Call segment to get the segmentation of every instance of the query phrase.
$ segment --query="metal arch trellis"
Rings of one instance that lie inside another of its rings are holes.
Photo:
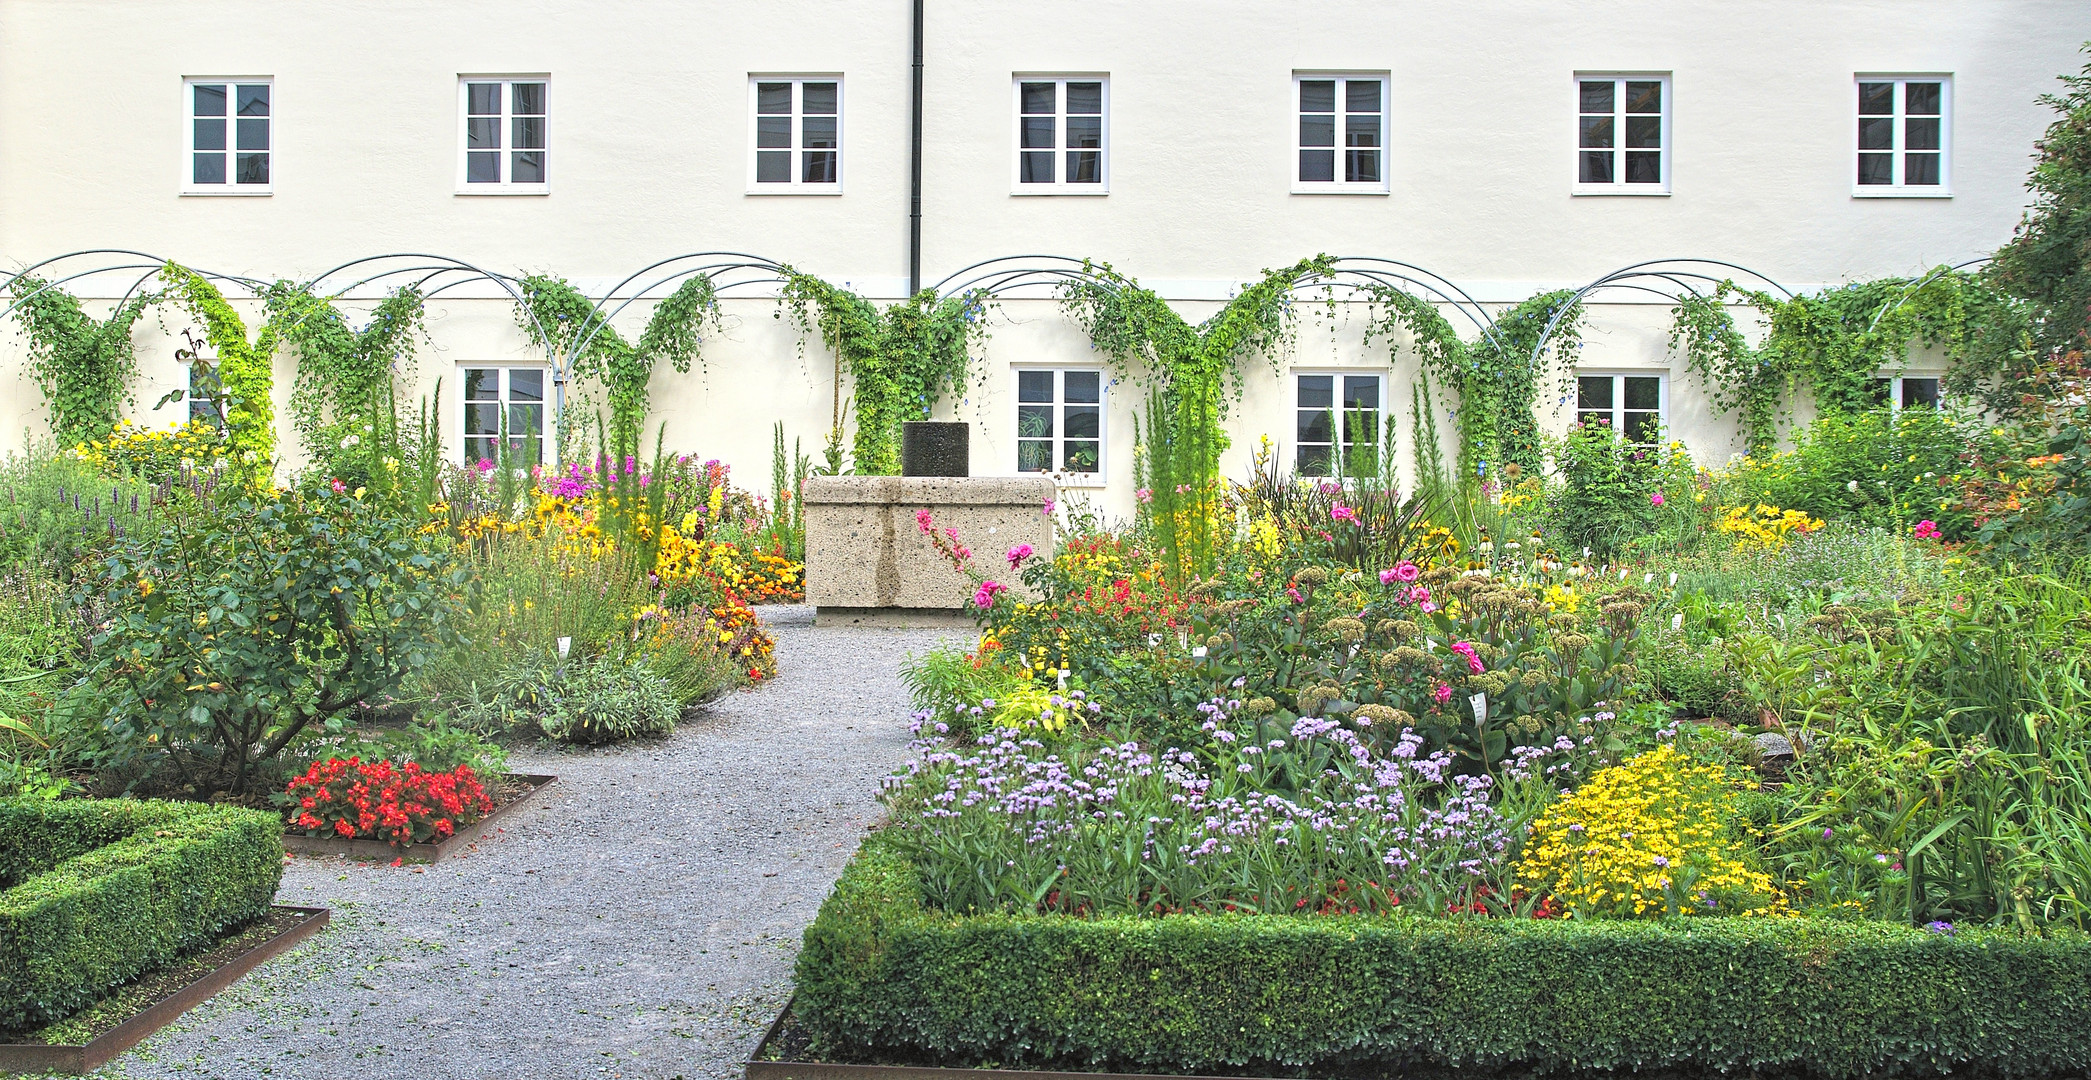
[[[1579,288],[1566,303],[1559,305],[1548,320],[1533,347],[1530,362],[1537,367],[1560,322],[1588,297],[1598,292],[1611,289],[1647,292],[1674,300],[1708,295],[1699,286],[1733,282],[1738,275],[1761,283],[1791,299],[1796,295],[1777,280],[1742,265],[1718,260],[1698,258],[1666,258],[1635,263],[1606,274]],[[1703,271],[1700,267],[1722,268],[1736,273],[1717,275]]]
[[[1985,255],[1956,264],[1937,267],[1922,277],[1913,281],[1900,290],[1894,301],[1883,305],[1875,313],[1867,328],[1869,333],[1877,329],[1882,319],[1888,314],[1898,309],[1920,290],[1935,281],[1962,270],[1990,262],[1994,257]]]
[[[146,252],[125,249],[83,249],[44,259],[12,272],[0,274],[0,289],[13,298],[0,313],[0,321],[12,315],[22,304],[43,293],[70,283],[106,275],[140,272],[118,296],[118,304],[129,302],[148,281],[172,261]],[[268,286],[259,279],[190,267],[193,272],[211,281],[237,284],[252,298],[259,298]],[[97,256],[108,257],[103,261],[79,270],[63,267],[53,276],[45,279],[37,273],[48,268]],[[25,278],[42,282],[41,286],[23,295],[17,295],[16,285]],[[138,262],[114,261],[122,256],[142,260]]]

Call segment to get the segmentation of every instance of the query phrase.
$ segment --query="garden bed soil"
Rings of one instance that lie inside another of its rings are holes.
[[[329,909],[273,906],[263,918],[221,939],[215,946],[118,988],[107,997],[68,1018],[32,1031],[0,1034],[0,1073],[83,1073],[94,1070],[240,979],[244,974],[314,935],[329,922]]]
[[[477,822],[460,829],[447,839],[401,847],[379,840],[308,836],[302,832],[286,829],[283,840],[286,852],[311,855],[336,855],[365,860],[400,861],[419,864],[434,863],[472,846],[505,816],[516,810],[557,779],[556,775],[534,774],[501,774],[486,785],[489,795],[496,800],[496,807]]]

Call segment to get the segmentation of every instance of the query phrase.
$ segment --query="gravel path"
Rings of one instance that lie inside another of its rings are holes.
[[[878,779],[905,761],[907,694],[897,675],[900,659],[933,646],[949,632],[812,627],[807,607],[762,611],[777,640],[778,680],[719,701],[664,739],[589,751],[526,751],[510,756],[516,771],[556,773],[560,780],[469,854],[417,870],[302,856],[286,869],[279,902],[332,907],[333,925],[320,938],[272,962],[101,1073],[129,1077],[453,1078],[733,1077],[786,997],[800,936],[875,814]]]

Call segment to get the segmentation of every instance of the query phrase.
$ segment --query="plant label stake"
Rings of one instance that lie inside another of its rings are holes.
[[[565,636],[557,638],[557,651],[560,659],[564,660],[568,658],[572,641],[571,637]]]
[[[1474,714],[1477,726],[1482,725],[1486,720],[1488,708],[1487,694],[1481,691],[1470,696],[1470,706]]]

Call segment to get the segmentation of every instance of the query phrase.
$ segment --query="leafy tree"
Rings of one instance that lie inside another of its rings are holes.
[[[2031,302],[2037,311],[2034,343],[2042,353],[2058,354],[2091,345],[2091,62],[2079,74],[2060,76],[2067,92],[2042,96],[2039,100],[2060,114],[2036,145],[2038,159],[2027,183],[2035,201],[2008,243],[1997,254],[1989,272],[2002,290]],[[2091,42],[2083,50],[2091,55]]]

